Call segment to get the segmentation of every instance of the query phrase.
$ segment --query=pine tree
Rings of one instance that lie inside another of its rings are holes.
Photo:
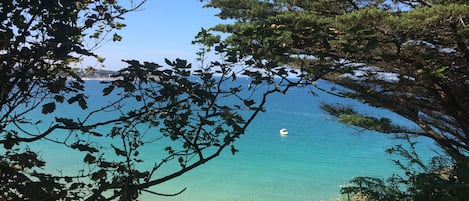
[[[385,108],[415,123],[418,129],[393,124],[389,119],[365,116],[356,112],[352,109],[326,105],[322,107],[342,121],[348,124],[402,137],[411,136],[424,136],[433,140],[450,157],[452,164],[446,168],[451,169],[454,176],[451,185],[446,185],[443,194],[452,199],[468,199],[469,165],[469,67],[469,5],[467,1],[433,1],[429,0],[413,1],[402,0],[390,1],[379,0],[315,1],[279,0],[269,1],[245,0],[240,2],[232,0],[212,0],[207,2],[207,6],[220,9],[219,17],[223,19],[231,19],[232,23],[214,26],[212,31],[225,33],[226,39],[220,44],[221,50],[231,56],[233,62],[240,62],[254,68],[266,69],[279,76],[285,75],[284,71],[274,70],[280,66],[287,66],[300,69],[303,82],[297,84],[311,83],[319,79],[325,79],[344,86],[349,90],[342,91],[326,90],[339,96],[356,99],[373,106]]]

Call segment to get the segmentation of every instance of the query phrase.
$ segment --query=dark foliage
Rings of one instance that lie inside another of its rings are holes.
[[[274,76],[244,69],[235,72],[234,64],[221,62],[204,63],[204,56],[211,46],[202,46],[199,53],[201,65],[195,70],[187,61],[180,59],[166,61],[164,66],[155,63],[126,60],[128,66],[117,72],[108,80],[101,82],[102,94],[89,94],[80,73],[72,66],[82,58],[88,56],[103,60],[92,52],[102,41],[109,37],[116,42],[122,38],[114,32],[126,26],[122,23],[124,14],[138,9],[145,1],[119,4],[115,1],[14,1],[1,2],[0,23],[0,88],[0,143],[2,147],[0,151],[0,199],[13,200],[136,200],[143,192],[163,196],[173,196],[182,193],[185,189],[169,194],[155,192],[151,187],[173,179],[217,157],[225,149],[235,154],[237,150],[234,143],[245,131],[257,114],[262,111],[268,94],[287,90],[289,86],[285,80],[274,80]],[[48,165],[54,159],[43,159],[41,150],[34,147],[38,143],[44,143],[57,148],[65,154],[74,154],[78,157],[74,164],[81,163],[82,167],[71,171],[51,171]],[[218,43],[220,39],[202,30],[194,43]],[[252,77],[250,87],[234,85],[233,81],[242,74]],[[150,157],[142,156],[144,146],[160,147],[161,153]],[[89,104],[89,100],[97,100],[94,96],[107,97],[106,101]],[[74,112],[59,112],[59,108],[71,108]],[[97,43],[91,46],[83,45],[93,40]],[[274,82],[278,83],[276,87],[264,86]],[[86,68],[87,74],[93,70]],[[151,165],[142,167],[142,163]]]
[[[232,19],[234,23],[217,25],[210,30],[225,33],[226,39],[221,43],[230,59],[255,68],[263,69],[268,71],[278,66],[287,66],[299,69],[301,78],[306,79],[302,84],[314,83],[317,79],[325,79],[343,86],[348,90],[320,89],[336,95],[355,99],[372,106],[387,109],[415,123],[416,128],[395,125],[387,118],[367,116],[341,106],[325,106],[324,108],[340,120],[354,126],[400,136],[423,136],[432,139],[451,159],[451,165],[458,180],[449,180],[459,188],[445,189],[455,199],[463,199],[467,192],[467,186],[458,186],[469,182],[469,137],[469,80],[467,76],[469,67],[469,6],[466,1],[452,0],[430,1],[365,1],[361,0],[339,1],[306,1],[284,0],[269,1],[247,0],[238,1],[230,0],[209,0],[206,7],[220,8],[219,18]],[[383,181],[369,178],[362,181],[370,184],[369,189],[379,188],[378,192],[391,190],[378,183]],[[410,179],[422,192],[426,192],[427,185],[420,185],[421,181]],[[438,200],[438,197],[426,197]]]

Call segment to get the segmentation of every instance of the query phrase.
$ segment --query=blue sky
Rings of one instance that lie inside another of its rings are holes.
[[[202,27],[207,28],[223,22],[214,15],[218,12],[214,9],[202,8],[204,4],[196,0],[148,0],[140,11],[126,14],[124,22],[127,26],[118,33],[124,38],[119,42],[105,42],[96,52],[99,56],[106,58],[103,69],[110,70],[116,70],[127,66],[120,61],[123,59],[135,59],[143,61],[150,61],[163,64],[165,57],[172,60],[177,58],[186,59],[193,62],[198,47],[191,44],[191,42]],[[99,67],[96,63],[87,61],[83,64]]]

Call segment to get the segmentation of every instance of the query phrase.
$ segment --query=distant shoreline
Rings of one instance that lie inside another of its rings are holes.
[[[97,80],[98,81],[110,81],[117,80],[117,77],[113,78],[115,77],[104,78],[106,77],[81,77],[82,80],[87,81]]]

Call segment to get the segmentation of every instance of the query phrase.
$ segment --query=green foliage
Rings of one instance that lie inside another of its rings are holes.
[[[78,61],[81,57],[88,56],[98,57],[91,50],[96,47],[86,47],[83,43],[86,37],[96,36],[98,42],[104,39],[96,33],[110,32],[115,29],[119,29],[126,26],[119,22],[122,15],[138,7],[126,9],[114,1],[28,1],[17,0],[2,2],[0,21],[1,44],[0,48],[2,61],[0,71],[0,82],[2,86],[0,93],[0,102],[3,114],[10,114],[23,105],[27,105],[28,110],[18,111],[19,115],[40,106],[44,114],[52,113],[55,109],[56,102],[63,102],[66,97],[69,103],[78,103],[81,108],[86,108],[86,102],[80,92],[83,88],[83,82],[71,68],[71,64]],[[5,115],[0,123],[4,124],[18,120],[16,115]],[[52,95],[56,98],[46,101]],[[113,38],[120,39],[116,33]],[[65,93],[70,94],[65,97]],[[43,102],[47,103],[41,106]]]
[[[436,156],[427,163],[420,158],[416,151],[415,142],[408,140],[409,146],[398,145],[385,151],[389,154],[397,156],[394,162],[402,170],[402,174],[397,173],[384,180],[379,178],[365,177],[358,177],[351,180],[349,184],[341,188],[341,193],[349,195],[349,197],[362,197],[366,200],[460,200],[467,200],[467,193],[464,189],[465,184],[460,181],[456,175],[452,162],[448,157],[442,156]]]
[[[263,111],[267,96],[272,93],[285,92],[291,87],[303,86],[323,78],[351,89],[346,95],[374,106],[388,109],[416,123],[418,130],[395,126],[388,119],[363,116],[350,109],[325,106],[326,110],[348,124],[382,132],[431,137],[452,160],[437,168],[428,168],[414,153],[398,147],[389,151],[404,156],[410,163],[395,162],[405,171],[405,176],[396,176],[386,181],[366,177],[354,180],[358,185],[343,192],[364,194],[371,199],[410,199],[415,200],[466,199],[469,179],[468,141],[469,125],[469,94],[467,81],[469,54],[468,5],[466,1],[374,1],[307,1],[285,0],[268,1],[248,0],[207,0],[207,7],[220,8],[219,17],[235,22],[201,30],[193,44],[201,44],[198,54],[201,67],[191,72],[192,65],[181,59],[165,60],[167,67],[153,63],[128,60],[128,67],[116,73],[111,81],[104,81],[102,95],[115,99],[99,108],[90,110],[80,75],[70,66],[85,56],[92,56],[101,62],[105,60],[92,51],[96,46],[84,47],[83,40],[94,40],[99,44],[108,33],[115,42],[122,39],[116,31],[126,26],[120,22],[124,14],[139,8],[143,1],[128,9],[114,1],[10,1],[2,2],[0,17],[0,108],[0,142],[3,146],[0,163],[2,183],[0,195],[12,200],[114,200],[136,200],[142,191],[163,196],[149,188],[177,177],[215,158],[225,149],[230,149],[233,154],[237,152],[234,142],[239,138],[258,113]],[[36,151],[22,147],[40,140],[59,145],[82,154],[85,166],[78,175],[54,175],[41,169],[46,165]],[[166,155],[150,169],[139,169],[139,164],[144,162],[140,154],[143,145],[161,142]],[[78,117],[55,113],[60,104],[76,105],[83,114]],[[226,85],[241,75],[250,76],[251,82],[248,87]],[[206,54],[213,50],[223,58],[221,62],[204,63]],[[34,111],[40,111],[53,121],[27,118]],[[158,175],[163,165],[179,166],[167,175]],[[447,178],[436,172],[449,167]],[[107,118],[95,121],[96,116],[104,113]],[[231,105],[226,105],[226,98],[238,101]],[[226,34],[224,38],[212,34],[217,31]],[[110,148],[113,154],[105,153],[103,148]],[[299,79],[289,79],[295,73]]]
[[[153,191],[152,187],[182,175],[219,156],[222,151],[227,150],[234,154],[238,151],[234,143],[242,135],[258,113],[263,111],[268,95],[280,91],[286,91],[289,87],[285,80],[280,81],[276,88],[260,87],[274,82],[273,75],[243,69],[235,72],[235,63],[225,62],[204,63],[204,55],[214,48],[225,53],[228,47],[220,43],[220,38],[203,29],[194,42],[201,45],[199,54],[201,66],[196,69],[184,59],[165,60],[165,66],[150,62],[126,60],[128,67],[115,72],[110,79],[101,82],[102,94],[89,94],[80,76],[97,73],[92,69],[84,69],[83,73],[71,66],[82,57],[91,55],[102,63],[103,59],[91,51],[96,47],[84,47],[84,40],[96,39],[99,43],[110,32],[113,41],[121,41],[121,36],[112,32],[126,26],[120,22],[123,14],[139,9],[144,1],[132,5],[136,7],[125,8],[116,1],[100,1],[11,1],[3,3],[0,18],[1,43],[0,106],[2,112],[0,116],[0,183],[0,200],[137,200],[143,192],[163,196],[173,196],[182,193],[186,189],[170,194],[163,194]],[[41,150],[29,149],[38,142],[57,146],[66,153],[74,153],[79,156],[73,163],[83,163],[82,168],[65,172],[51,172],[47,162],[39,157]],[[141,155],[144,146],[161,147],[161,158],[149,158]],[[251,75],[252,83],[247,87],[232,84],[240,74]],[[92,106],[87,102],[96,96],[106,96],[106,102],[93,102]],[[60,107],[71,108],[74,112],[57,112]],[[286,75],[285,69],[280,68],[277,73]],[[222,60],[228,60],[228,55],[221,53]],[[42,113],[41,120],[36,117],[38,112]]]
[[[231,86],[230,81],[235,80],[236,74],[232,72],[232,66],[215,63],[191,74],[191,64],[179,58],[174,61],[166,60],[168,69],[157,64],[132,60],[126,61],[130,66],[117,72],[110,81],[103,81],[103,96],[120,97],[99,109],[89,112],[88,116],[78,117],[57,116],[51,126],[34,134],[26,133],[18,124],[14,127],[4,127],[12,131],[1,141],[8,153],[1,158],[2,169],[0,173],[4,175],[6,186],[1,192],[9,199],[20,199],[27,200],[35,198],[75,200],[79,198],[89,200],[136,200],[143,191],[159,195],[163,195],[147,189],[178,176],[215,158],[225,149],[229,149],[234,155],[237,151],[234,142],[242,135],[249,124],[262,109],[268,94],[277,90],[266,90],[259,103],[251,98],[254,89],[244,97],[240,92],[244,90],[242,86]],[[41,169],[46,163],[38,159],[34,151],[28,151],[26,155],[13,147],[40,139],[60,144],[73,150],[84,153],[82,162],[91,168],[82,169],[80,175],[53,175],[49,172],[42,173]],[[158,147],[165,138],[171,140],[163,143],[167,153],[162,159],[154,161],[155,165],[148,169],[140,169],[138,164],[145,162],[139,154],[142,146],[156,143]],[[170,173],[162,176],[159,171],[163,165],[171,166],[175,161],[181,168],[174,168]],[[107,118],[92,122],[94,115],[110,113]],[[53,104],[46,104],[42,109],[48,114],[53,114]],[[63,131],[81,135],[60,136],[53,133]],[[147,130],[153,133],[150,139],[158,139],[151,143],[146,135]],[[35,188],[43,190],[23,192],[23,188]],[[79,94],[75,101],[83,101],[88,98]],[[257,85],[264,83],[266,78],[258,77]],[[110,147],[113,154],[102,151],[104,147]],[[109,134],[103,133],[102,128],[110,127]],[[124,107],[128,101],[135,104]]]
[[[0,157],[0,180],[2,184],[0,187],[0,192],[2,192],[2,198],[9,200],[78,200],[85,196],[84,192],[81,191],[76,183],[69,187],[66,186],[66,182],[70,182],[73,178],[63,177],[55,177],[49,174],[40,173],[38,170],[46,166],[46,162],[41,159],[36,152],[29,149],[21,150],[17,148],[6,151]],[[63,190],[68,188],[67,192]]]
[[[364,115],[360,114],[355,111],[350,107],[344,107],[336,106],[328,104],[322,104],[321,107],[323,110],[334,116],[338,118],[338,120],[349,125],[355,126],[384,133],[396,133],[406,131],[401,126],[393,125],[390,119],[384,117],[378,118]]]
[[[378,119],[373,117],[367,117],[359,115],[345,115],[343,114],[339,116],[339,120],[348,124],[357,126],[361,127],[365,127],[371,130],[374,130],[382,132],[388,132],[393,129],[391,123],[390,125],[390,120],[386,118],[382,118]]]
[[[207,0],[207,6],[221,9],[219,15],[223,19],[231,19],[234,23],[218,25],[209,30],[216,32],[222,32],[228,37],[219,43],[232,62],[239,62],[253,68],[260,68],[272,74],[280,72],[275,70],[278,65],[301,69],[299,76],[303,83],[291,82],[292,86],[314,83],[318,79],[325,79],[350,89],[342,92],[327,91],[332,94],[355,99],[375,107],[387,109],[415,123],[416,129],[394,125],[386,118],[371,117],[358,114],[350,108],[343,108],[329,105],[322,107],[341,121],[354,126],[386,133],[393,133],[399,135],[425,136],[435,141],[450,158],[459,181],[446,181],[456,185],[459,190],[455,193],[447,185],[439,186],[451,196],[457,197],[467,191],[467,186],[457,186],[469,182],[469,137],[469,88],[467,76],[469,72],[469,5],[467,1],[454,0],[430,1],[410,1],[406,0],[390,1],[375,0],[329,1],[306,1],[284,0],[268,1],[246,0],[239,4],[234,0]],[[381,186],[378,194],[392,193],[390,198],[375,196],[377,199],[400,199],[401,194],[392,194],[393,188],[387,188],[386,182],[363,178],[362,182],[370,185]],[[421,191],[433,195],[427,188],[435,190],[432,186],[425,186],[423,181],[414,180],[415,188],[408,191]],[[442,197],[406,197],[401,199],[424,200],[435,200],[447,198],[445,193]],[[428,173],[420,175],[424,181],[435,177],[426,177]],[[436,180],[435,186],[439,185],[440,180]]]

